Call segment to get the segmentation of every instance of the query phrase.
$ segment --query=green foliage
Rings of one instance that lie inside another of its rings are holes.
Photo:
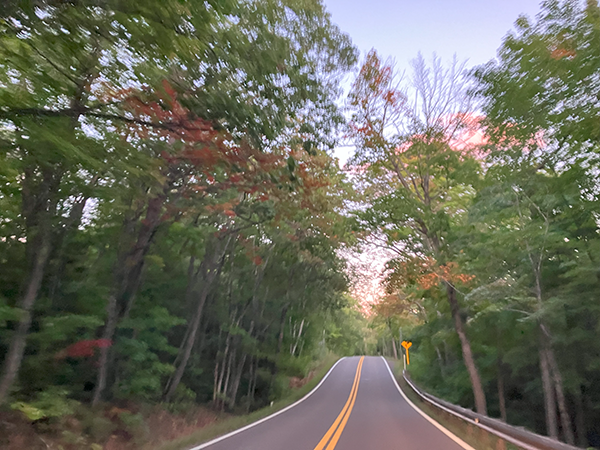
[[[26,402],[19,401],[13,403],[9,406],[14,410],[21,411],[29,420],[34,421],[47,418],[59,418],[73,414],[76,408],[79,403],[73,400],[68,398],[69,391],[55,387],[52,387],[37,394],[32,402]]]
[[[600,129],[596,119],[600,113],[597,104],[590,102],[589,93],[594,90],[595,77],[600,69],[600,56],[596,44],[600,38],[600,19],[597,2],[591,1],[584,6],[582,1],[548,1],[542,4],[542,10],[535,20],[522,16],[515,22],[515,30],[508,35],[499,51],[499,59],[475,70],[475,76],[479,82],[478,91],[484,101],[484,111],[495,139],[511,137],[525,143],[538,132],[543,132],[545,137],[550,136],[563,144],[559,150],[560,158],[565,158],[570,149],[580,148],[583,143],[598,143]]]
[[[145,421],[143,416],[140,414],[135,414],[126,411],[119,414],[119,419],[123,424],[126,431],[132,435],[136,444],[140,445],[147,440],[149,432],[148,426]]]
[[[368,340],[369,333],[367,320],[353,300],[349,299],[348,305],[338,310],[333,311],[326,322],[324,338],[328,348],[337,354],[344,356],[360,355],[370,353],[370,346]]]
[[[97,442],[105,442],[119,426],[109,419],[101,416],[91,414],[87,419],[82,422],[84,428],[84,432]]]
[[[332,320],[353,325],[349,342],[359,340],[361,316],[348,312],[348,283],[339,249],[353,241],[342,210],[355,191],[328,151],[336,143],[343,118],[337,102],[343,78],[356,62],[357,53],[348,36],[339,30],[319,0],[219,1],[108,1],[97,4],[88,2],[16,1],[9,4],[0,23],[0,236],[0,352],[4,369],[17,360],[17,368],[2,371],[0,404],[10,392],[12,405],[36,420],[68,415],[76,401],[102,408],[102,401],[136,404],[170,401],[172,410],[213,401],[213,407],[236,411],[242,398],[245,411],[256,409],[287,391],[290,377],[304,378],[328,348],[322,334]],[[95,442],[105,442],[120,421],[139,445],[148,435],[140,415],[124,413],[114,420],[80,410],[83,432]],[[73,445],[85,445],[71,429],[63,437]]]
[[[440,281],[451,281],[456,287],[459,307],[488,401],[489,414],[543,433],[552,433],[544,413],[557,411],[560,428],[553,431],[559,439],[583,446],[597,441],[598,431],[598,353],[599,308],[600,202],[598,178],[600,167],[600,111],[593,97],[600,74],[600,10],[596,1],[544,1],[536,18],[520,17],[499,50],[498,59],[473,70],[472,93],[481,103],[484,115],[481,124],[487,138],[473,158],[462,158],[465,148],[454,148],[455,141],[433,153],[410,133],[407,137],[392,134],[392,127],[380,127],[382,117],[402,117],[402,92],[395,91],[385,65],[371,53],[352,91],[353,120],[360,126],[353,130],[360,146],[355,161],[369,164],[369,203],[358,215],[364,228],[375,232],[399,255],[387,264],[386,296],[378,306],[371,324],[378,337],[378,351],[391,355],[397,327],[402,326],[404,338],[412,341],[410,373],[433,393],[464,406],[474,405],[466,370],[461,361],[461,346],[438,286]],[[542,383],[541,354],[545,347],[554,359],[549,370],[554,380],[549,388]],[[453,278],[453,270],[434,269],[430,258],[452,263],[465,276]],[[415,194],[425,191],[425,180],[435,183],[431,202]],[[436,167],[430,172],[426,158],[436,156]],[[373,80],[386,81],[375,89]],[[435,93],[424,93],[434,103]],[[412,316],[411,325],[400,324]],[[547,402],[558,402],[545,411]]]

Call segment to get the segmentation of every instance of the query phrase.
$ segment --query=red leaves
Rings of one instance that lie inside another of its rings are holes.
[[[107,348],[112,345],[112,341],[105,339],[99,339],[95,340],[85,340],[79,341],[71,345],[62,351],[56,356],[60,359],[65,357],[76,358],[92,357],[96,348]]]
[[[174,181],[181,197],[187,199],[211,197],[211,205],[203,206],[206,212],[220,214],[233,218],[237,216],[231,198],[239,197],[232,190],[245,194],[243,198],[252,201],[262,202],[270,200],[283,206],[276,216],[296,214],[299,209],[320,209],[318,190],[330,183],[328,177],[323,175],[329,160],[321,156],[310,156],[307,152],[284,145],[264,151],[255,147],[247,140],[234,137],[220,127],[216,129],[212,122],[196,116],[179,102],[177,90],[166,80],[157,91],[129,89],[111,93],[118,100],[132,119],[127,122],[126,135],[128,142],[157,142],[158,146],[148,145],[150,149],[158,147],[160,178]],[[292,177],[287,162],[291,157],[295,163]],[[176,216],[173,211],[168,217]]]

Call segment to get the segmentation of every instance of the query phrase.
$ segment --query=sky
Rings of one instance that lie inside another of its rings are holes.
[[[394,58],[397,71],[410,75],[410,62],[420,51],[428,61],[434,52],[446,63],[456,55],[461,62],[466,60],[468,68],[488,62],[495,57],[498,48],[518,17],[523,14],[533,18],[540,10],[540,0],[323,0],[325,7],[341,30],[348,34],[361,53],[361,62],[369,50],[375,48],[383,59]],[[354,151],[351,146],[340,146],[333,152],[342,166]],[[353,76],[346,80],[347,89]]]
[[[420,51],[427,60],[434,52],[445,61],[450,60],[455,53],[460,61],[467,60],[467,66],[471,67],[485,63],[495,57],[504,37],[512,28],[519,15],[523,14],[533,17],[539,12],[539,0],[346,0],[323,0],[334,21],[344,32],[348,33],[361,52],[361,61],[370,49],[375,48],[384,59],[388,57],[394,57],[398,71],[410,71],[410,61]],[[363,275],[353,292],[363,302],[373,302],[383,293],[379,284],[386,260],[391,256],[383,250],[367,245],[362,254],[346,255],[350,266]],[[343,164],[352,151],[352,147],[338,147],[334,153]]]
[[[455,53],[460,60],[468,60],[468,67],[482,64],[494,58],[503,38],[512,27],[518,15],[525,14],[533,18],[539,11],[540,0],[353,0],[324,0],[325,7],[332,14],[332,19],[344,32],[348,33],[363,55],[373,47],[384,57],[393,56],[400,70],[407,69],[410,61],[420,50],[427,59],[434,51],[445,61],[449,60]]]

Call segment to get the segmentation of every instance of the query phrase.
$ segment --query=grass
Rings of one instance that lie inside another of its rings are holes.
[[[320,365],[317,370],[314,377],[307,383],[303,386],[290,392],[287,396],[273,403],[273,405],[253,412],[248,415],[229,417],[215,423],[202,428],[191,434],[168,442],[162,443],[154,448],[154,450],[185,450],[197,445],[201,444],[257,421],[286,407],[308,394],[321,380],[339,358],[334,355],[328,355]]]
[[[399,362],[388,361],[393,364],[393,371],[400,387],[409,399],[420,409],[426,414],[465,442],[478,450],[518,450],[519,448],[488,432],[455,416],[441,410],[422,400],[407,384],[402,376],[402,370]]]

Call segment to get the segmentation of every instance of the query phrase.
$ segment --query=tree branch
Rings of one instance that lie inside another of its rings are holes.
[[[82,116],[94,117],[107,120],[112,120],[154,128],[172,131],[177,131],[182,128],[188,130],[196,130],[196,128],[186,126],[180,122],[162,123],[153,122],[141,119],[133,118],[111,113],[95,112],[93,108],[66,108],[58,110],[54,110],[39,108],[4,108],[0,109],[0,118],[8,119],[14,116],[32,116],[55,117],[75,117]],[[107,105],[100,105],[96,108],[100,108]]]

